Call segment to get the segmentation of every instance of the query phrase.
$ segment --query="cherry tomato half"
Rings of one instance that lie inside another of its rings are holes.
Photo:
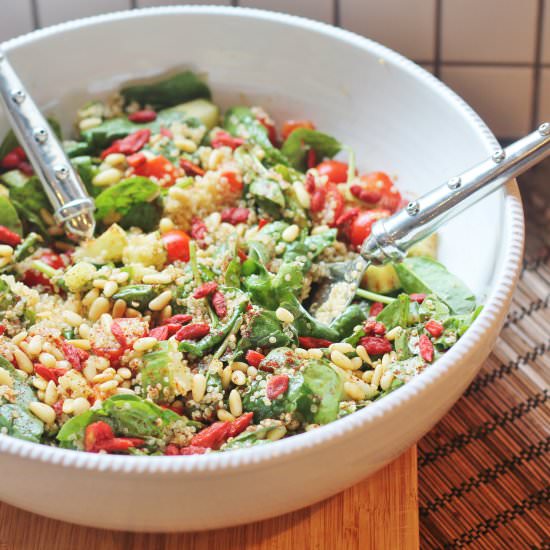
[[[359,247],[370,234],[372,229],[372,225],[378,220],[382,218],[387,217],[391,214],[389,210],[381,209],[374,209],[370,210],[365,210],[359,213],[352,222],[349,232],[349,239],[351,244],[356,247]]]
[[[42,273],[33,269],[29,269],[23,273],[22,280],[28,286],[32,287],[40,285],[52,289],[53,287],[48,277],[47,277]],[[48,249],[46,249],[36,258],[54,269],[60,269],[65,267],[65,263],[60,255]]]
[[[314,130],[315,126],[313,122],[309,120],[288,120],[283,123],[282,130],[281,132],[283,140],[286,140],[291,133],[296,129],[301,128],[311,129]]]
[[[147,177],[155,177],[163,187],[168,187],[173,185],[178,177],[182,174],[180,169],[172,164],[168,159],[161,155],[159,155],[151,159],[148,159],[144,162],[140,163],[133,167],[134,174]]]
[[[311,211],[314,221],[318,224],[328,225],[332,227],[343,212],[344,208],[344,198],[338,190],[337,186],[333,183],[328,182],[323,188],[315,191],[312,196],[312,206]]]
[[[320,175],[326,175],[329,181],[336,184],[341,183],[345,183],[347,179],[348,164],[340,161],[331,160],[327,160],[320,163],[316,168]]]
[[[390,177],[384,172],[372,172],[361,176],[361,187],[372,193],[372,194],[377,200],[372,202],[378,208],[387,209],[393,212],[397,210],[401,204],[402,200],[400,192],[398,191]]]
[[[168,261],[171,262],[178,260],[186,262],[189,261],[190,254],[189,253],[189,247],[190,237],[185,231],[173,229],[163,234],[161,238],[167,251]]]

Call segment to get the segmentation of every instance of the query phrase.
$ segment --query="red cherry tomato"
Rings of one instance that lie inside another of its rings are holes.
[[[329,182],[336,183],[345,183],[347,180],[348,164],[343,162],[332,160],[328,160],[320,163],[316,168],[320,175],[327,175]]]
[[[397,210],[402,202],[402,198],[400,193],[389,176],[384,172],[372,172],[361,176],[361,187],[372,195],[377,200],[373,201],[377,208],[387,209],[393,212]]]
[[[351,225],[349,232],[349,237],[350,243],[354,246],[359,247],[362,243],[371,233],[372,226],[378,219],[390,216],[390,211],[383,209],[374,209],[372,210],[367,210],[363,211],[356,216]]]
[[[29,270],[25,271],[22,277],[23,282],[28,286],[32,287],[40,285],[53,289],[53,287],[49,279],[45,275],[38,271],[30,268]],[[65,263],[60,255],[48,249],[43,251],[37,259],[55,269],[59,269],[65,267]]]
[[[181,175],[181,170],[175,166],[167,159],[164,156],[160,155],[150,159],[146,159],[146,161],[138,164],[133,167],[133,173],[137,175],[156,178],[163,187],[168,187],[173,185],[178,177]]]
[[[314,130],[315,126],[313,122],[309,120],[288,120],[283,123],[282,131],[281,132],[283,140],[286,140],[289,136],[295,129],[302,128],[310,129]]]
[[[181,230],[170,230],[162,235],[161,237],[167,252],[169,263],[178,260],[186,262],[189,261],[189,246],[190,238],[188,234]]]
[[[329,182],[321,189],[316,190],[312,199],[312,206],[311,210],[314,221],[318,224],[328,225],[332,227],[340,217],[344,209],[344,199],[335,184]],[[315,208],[313,208],[313,202],[315,198]]]

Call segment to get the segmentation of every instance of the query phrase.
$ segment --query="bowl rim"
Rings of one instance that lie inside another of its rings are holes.
[[[163,456],[145,457],[95,454],[59,448],[22,440],[0,433],[0,452],[6,454],[66,467],[131,474],[175,474],[210,475],[271,464],[317,450],[324,445],[333,444],[350,435],[352,431],[375,423],[380,418],[403,407],[420,393],[427,392],[451,371],[482,342],[484,335],[499,319],[514,288],[522,262],[524,230],[523,213],[517,182],[512,179],[503,190],[503,225],[509,232],[507,249],[502,252],[503,260],[491,293],[487,297],[482,312],[462,338],[437,363],[437,369],[428,369],[395,392],[359,411],[309,432],[297,435],[266,445],[232,452],[190,456]],[[125,19],[186,14],[191,15],[218,15],[268,21],[312,31],[346,43],[380,57],[409,73],[444,98],[467,119],[482,141],[488,153],[499,147],[497,140],[475,111],[453,91],[431,74],[404,56],[372,40],[341,28],[298,16],[257,9],[208,5],[204,6],[172,6],[135,9],[78,19],[34,31],[7,41],[3,45],[6,52],[62,32]]]

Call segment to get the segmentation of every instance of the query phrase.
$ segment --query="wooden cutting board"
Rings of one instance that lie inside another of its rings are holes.
[[[392,463],[366,480],[336,496],[308,508],[267,521],[224,530],[187,534],[138,534],[86,528],[44,518],[0,503],[0,550],[244,550],[370,550],[419,550],[417,475],[416,447],[413,447]]]

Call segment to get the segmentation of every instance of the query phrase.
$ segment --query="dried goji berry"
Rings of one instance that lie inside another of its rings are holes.
[[[371,304],[369,311],[369,316],[374,317],[375,317],[384,309],[385,305],[379,302],[375,302]]]
[[[179,450],[179,454],[182,455],[191,455],[202,454],[206,453],[208,448],[206,447],[190,445],[191,446],[184,447],[180,449]]]
[[[154,121],[157,117],[157,113],[152,110],[140,110],[128,115],[128,120],[129,120],[135,123],[146,123]]]
[[[216,291],[211,295],[211,300],[213,308],[216,314],[220,319],[225,317],[227,314],[227,306],[226,302],[225,297],[222,292]]]
[[[39,363],[34,363],[34,372],[43,378],[48,381],[53,381],[57,384],[59,378],[68,372],[68,369],[56,368],[58,367],[50,368],[46,367]]]
[[[123,154],[128,155],[136,153],[141,150],[144,146],[149,140],[152,132],[148,129],[140,129],[124,138],[120,140],[119,147],[119,152]]]
[[[175,335],[175,339],[179,341],[184,340],[197,340],[209,334],[210,330],[210,326],[205,323],[196,323],[181,327]]]
[[[315,178],[313,174],[313,173],[308,171],[306,175],[305,184],[306,191],[311,194],[315,191],[316,187]]]
[[[346,211],[336,219],[335,224],[336,227],[340,227],[343,226],[351,221],[360,213],[360,210],[357,206]]]
[[[425,325],[425,329],[434,337],[439,337],[443,333],[444,329],[443,325],[440,323],[434,320],[429,320]]]
[[[97,421],[87,426],[85,430],[84,443],[84,447],[86,451],[94,452],[97,444],[114,438],[114,434],[110,425],[103,421]]]
[[[186,314],[176,314],[164,320],[162,324],[164,325],[171,324],[176,324],[180,325],[185,324],[191,321],[192,319],[192,315]]]
[[[323,339],[311,337],[305,337],[301,336],[303,337],[298,337],[299,343],[302,348],[307,349],[322,348],[326,348],[330,346],[333,342]]]
[[[231,422],[216,422],[201,431],[192,438],[190,444],[191,446],[198,447],[217,449],[228,439],[231,428]]]
[[[163,341],[168,339],[169,335],[169,328],[166,324],[162,326],[156,327],[150,330],[148,334],[149,338],[150,337],[156,338],[159,341]],[[178,325],[177,324],[178,330],[180,325]]]
[[[64,353],[65,358],[71,365],[74,369],[79,371],[82,370],[82,361],[85,361],[90,355],[85,351],[80,349],[65,341],[64,340],[61,344],[63,355]]]
[[[225,178],[229,187],[232,192],[237,193],[243,190],[243,182],[241,177],[238,173],[231,171],[227,171],[220,174],[220,178]]]
[[[241,145],[245,144],[245,140],[241,138],[231,136],[230,134],[222,130],[217,132],[211,140],[211,146],[214,148],[219,148],[225,146],[229,147],[234,150]]]
[[[310,148],[307,153],[307,168],[310,169],[316,166],[317,164],[317,159],[315,151],[313,148]]]
[[[235,225],[241,223],[245,223],[248,219],[250,213],[249,209],[241,207],[233,207],[225,209],[221,213],[221,221]]]
[[[180,450],[177,446],[173,444],[170,444],[166,446],[164,453],[164,455],[169,456],[175,456],[179,455]]]
[[[422,334],[419,339],[419,349],[421,357],[426,361],[430,363],[433,361],[434,355],[434,348],[432,343],[430,339],[424,334]]]
[[[237,254],[239,258],[241,261],[242,262],[246,261],[248,258],[247,254],[241,249],[237,249]]]
[[[322,211],[324,207],[326,198],[326,193],[324,189],[320,188],[321,189],[316,189],[312,195],[310,203],[310,211],[314,213]]]
[[[127,157],[127,162],[130,167],[136,168],[146,163],[147,159],[147,158],[144,153],[139,152],[134,154]]]
[[[5,326],[0,324],[0,336],[2,336],[6,330],[6,327]]]
[[[266,218],[262,218],[258,220],[258,229],[262,229],[263,227],[269,223],[269,220],[265,219]]]
[[[13,247],[18,245],[21,241],[21,237],[16,233],[10,230],[6,227],[0,224],[0,243],[9,245]]]
[[[145,444],[144,440],[139,438],[119,437],[115,437],[111,439],[107,439],[97,442],[93,448],[92,452],[104,451],[108,452],[122,452],[127,451],[131,448],[137,447],[141,446]]]
[[[368,320],[364,326],[366,335],[373,335],[382,336],[386,333],[386,328],[384,324],[378,321]]]
[[[360,339],[360,343],[364,346],[366,350],[369,355],[380,355],[391,352],[392,350],[391,342],[385,338],[373,336],[366,336]]]
[[[205,171],[197,165],[185,158],[180,158],[179,162],[180,166],[184,171],[186,175],[191,176],[203,176],[205,173]]]
[[[248,364],[255,367],[258,367],[260,363],[265,357],[266,356],[262,354],[253,350],[248,350],[246,353],[245,358]]]
[[[207,227],[203,220],[195,216],[192,220],[190,233],[192,238],[195,240],[200,240],[204,239],[208,232]]]
[[[412,293],[414,294],[410,294],[409,297],[411,301],[416,302],[420,304],[425,300],[426,296],[426,294],[420,293]]]
[[[128,347],[128,343],[126,337],[122,328],[115,320],[111,325],[111,332],[121,347],[125,349]]]
[[[193,294],[193,298],[198,299],[203,298],[209,295],[214,293],[217,289],[218,285],[214,280],[210,282],[206,282],[201,285],[195,290]]]
[[[229,434],[228,437],[235,437],[241,433],[251,424],[253,417],[254,413],[250,412],[242,415],[232,422],[230,424]]]
[[[29,177],[33,175],[34,174],[34,170],[32,166],[29,162],[23,161],[21,161],[17,167],[24,174]]]
[[[360,200],[367,203],[373,204],[378,202],[382,197],[382,193],[379,191],[366,189],[359,185],[351,185],[350,190],[351,194]]]
[[[276,375],[269,379],[266,388],[266,395],[268,399],[273,400],[287,391],[289,384],[289,377],[285,373],[280,375]]]

